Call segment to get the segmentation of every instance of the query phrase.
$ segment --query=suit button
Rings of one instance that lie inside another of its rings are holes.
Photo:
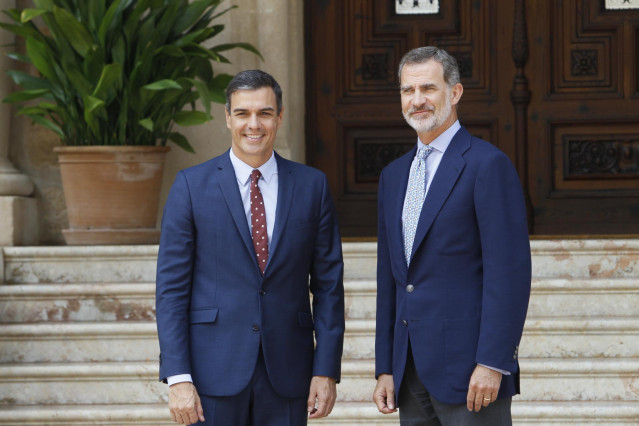
[[[255,332],[259,332],[260,329],[258,325],[256,324],[255,323],[252,327],[253,331]]]
[[[260,289],[259,294],[263,296],[264,295],[267,293],[262,289]]]
[[[405,326],[409,325],[407,324],[409,323],[405,320],[402,320],[402,324]]]
[[[414,286],[412,284],[408,284],[406,287],[406,291],[409,293],[413,292],[414,290]]]

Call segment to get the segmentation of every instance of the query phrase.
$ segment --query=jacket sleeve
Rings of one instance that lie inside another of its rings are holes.
[[[385,219],[384,192],[384,173],[382,172],[379,182],[378,197],[378,227],[377,292],[376,330],[375,341],[375,378],[382,374],[392,374],[392,360],[396,306],[395,286],[391,268]]]
[[[481,242],[483,269],[483,291],[481,325],[476,359],[477,363],[516,373],[518,369],[518,347],[522,334],[527,311],[531,285],[531,258],[525,204],[520,181],[515,169],[506,155],[497,151],[479,169],[474,190],[474,201]]]
[[[188,316],[191,293],[195,234],[190,193],[187,181],[183,172],[179,172],[171,189],[165,206],[162,220],[161,235],[157,266],[156,285],[156,317],[160,348],[160,380],[166,381],[166,377],[181,374],[191,374],[189,346],[189,327]]]
[[[339,383],[341,372],[341,361],[345,326],[344,313],[344,297],[343,276],[344,268],[340,235],[334,207],[328,187],[328,182],[323,175],[321,202],[321,209],[318,230],[313,251],[313,259],[310,274],[310,289],[313,295],[313,310],[316,345],[313,366],[313,376],[334,377]]]

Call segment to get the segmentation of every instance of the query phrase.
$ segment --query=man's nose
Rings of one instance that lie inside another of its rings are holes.
[[[424,106],[426,102],[426,98],[424,94],[420,91],[415,91],[413,95],[412,102],[414,107],[420,107]]]
[[[256,114],[251,114],[249,118],[248,126],[253,129],[261,127],[260,126],[260,122]]]

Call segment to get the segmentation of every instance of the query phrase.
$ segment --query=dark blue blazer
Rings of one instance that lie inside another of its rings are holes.
[[[199,393],[212,396],[236,395],[247,386],[254,370],[261,341],[269,378],[275,390],[283,397],[307,397],[312,375],[333,377],[339,380],[344,328],[343,264],[340,237],[334,209],[325,175],[316,169],[286,160],[276,154],[279,187],[274,229],[265,276],[260,273],[234,170],[227,150],[223,155],[178,173],[165,205],[157,270],[156,308],[160,350],[160,380],[172,375],[190,373]],[[313,310],[310,305],[309,288],[313,295]]]
[[[402,211],[411,163],[416,153],[415,149],[388,165],[381,174],[379,185],[378,275],[376,347],[376,374],[393,374],[397,396],[401,385],[405,367],[409,337],[419,377],[429,392],[439,401],[452,404],[465,404],[471,375],[477,363],[509,371],[512,375],[503,375],[499,397],[510,396],[518,392],[519,376],[518,349],[528,305],[531,281],[531,259],[525,207],[520,181],[512,164],[505,154],[489,143],[472,136],[462,127],[454,136],[439,165],[424,203],[417,228],[410,267],[406,265],[403,248]],[[411,283],[415,290],[409,293],[406,288]]]

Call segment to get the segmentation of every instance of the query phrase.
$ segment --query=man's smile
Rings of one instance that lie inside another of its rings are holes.
[[[434,112],[434,109],[430,108],[432,109],[424,109],[414,110],[410,112],[411,116],[423,116]]]

